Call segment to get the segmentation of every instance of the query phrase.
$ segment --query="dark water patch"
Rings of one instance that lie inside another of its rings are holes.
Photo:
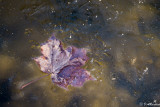
[[[82,102],[82,96],[74,96],[69,102],[66,107],[82,107],[81,102],[82,104],[81,100]]]
[[[160,100],[158,99],[154,99],[154,97],[155,97],[158,92],[159,94],[160,88],[160,80],[158,80],[152,84],[150,84],[146,86],[144,86],[140,96],[137,101],[137,103],[142,103],[140,102],[146,103],[150,103],[155,101],[153,100]]]
[[[160,10],[160,1],[158,0],[153,0],[150,4],[158,10]]]
[[[57,29],[61,28],[65,29],[69,28],[71,29],[86,30],[83,32],[91,32],[96,31],[91,28],[96,28],[96,30],[100,29],[105,23],[104,22],[103,16],[100,11],[99,7],[95,4],[90,1],[81,0],[83,1],[74,2],[76,1],[51,1],[51,3],[50,3],[47,1],[41,1],[41,4],[37,4],[35,7],[35,4],[31,2],[26,2],[31,4],[24,4],[24,6],[22,7],[20,7],[20,9],[24,15],[30,19],[38,22],[47,30],[51,29],[52,28]],[[28,5],[30,6],[25,6]],[[93,31],[90,31],[91,30]]]
[[[138,22],[139,32],[140,30],[141,34],[145,34],[146,33],[145,24],[143,18],[140,18]]]
[[[2,107],[4,103],[6,103],[10,101],[11,101],[11,92],[10,87],[11,89],[10,84],[10,80],[6,79],[4,80],[0,80],[0,106]]]
[[[160,30],[159,32],[160,26],[160,15],[158,16],[159,15],[155,16],[153,21],[151,22],[150,27],[151,30],[154,35],[155,33],[158,37],[159,38],[160,38],[159,34],[160,36]]]
[[[131,95],[137,99],[137,101],[136,99],[137,105],[144,103],[143,104],[147,103],[145,104],[150,103],[154,103],[155,99],[157,101],[159,101],[159,99],[155,97],[160,95],[158,94],[160,91],[160,80],[158,80],[151,84],[144,84],[144,82],[142,81],[137,82],[137,84],[136,85],[128,81],[126,77],[121,73],[117,73],[112,76],[116,77],[115,87],[116,86],[117,88],[121,88],[120,87],[128,91]]]
[[[2,44],[5,42],[8,42],[12,40],[14,36],[14,34],[15,32],[8,28],[8,26],[4,24],[0,24],[0,48],[2,48]]]
[[[115,83],[116,87],[122,87],[127,90],[128,90],[131,95],[136,96],[135,93],[136,89],[137,90],[135,86],[129,81],[127,79],[122,73],[116,73],[112,76],[116,77],[116,85]]]

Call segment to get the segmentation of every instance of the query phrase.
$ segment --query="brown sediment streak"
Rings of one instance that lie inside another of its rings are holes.
[[[48,74],[43,76],[29,82],[23,85],[22,85],[20,89],[22,89],[31,84],[45,77],[50,75],[51,73]]]

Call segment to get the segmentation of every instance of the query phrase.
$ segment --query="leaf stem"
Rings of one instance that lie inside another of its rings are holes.
[[[31,84],[45,77],[50,75],[51,73],[48,74],[43,76],[29,82],[23,85],[22,85],[20,89],[22,89]]]

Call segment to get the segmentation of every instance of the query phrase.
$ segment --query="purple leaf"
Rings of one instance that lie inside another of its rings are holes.
[[[80,68],[87,62],[88,58],[86,55],[87,51],[83,48],[79,49],[75,47],[71,46],[70,46],[65,50],[64,50],[60,41],[58,40],[53,36],[52,36],[49,40],[41,45],[41,50],[42,56],[33,59],[39,64],[41,71],[45,72],[46,73],[51,74],[52,82],[62,88],[67,89],[68,85],[70,85],[76,87],[82,87],[86,80],[97,80],[92,76],[91,76],[89,72],[84,69]]]

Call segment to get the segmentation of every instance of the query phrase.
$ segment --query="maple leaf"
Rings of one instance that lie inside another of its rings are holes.
[[[41,45],[41,50],[42,56],[34,58],[34,59],[40,67],[41,71],[45,72],[46,73],[51,74],[52,82],[62,88],[67,89],[68,85],[70,85],[76,87],[82,87],[86,80],[97,80],[92,76],[91,76],[89,72],[84,69],[80,68],[87,62],[88,58],[86,55],[87,51],[85,50],[87,49],[81,48],[80,49],[73,46],[70,46],[65,49],[67,50],[64,50],[62,45],[60,41],[53,36],[49,39],[49,40]]]

